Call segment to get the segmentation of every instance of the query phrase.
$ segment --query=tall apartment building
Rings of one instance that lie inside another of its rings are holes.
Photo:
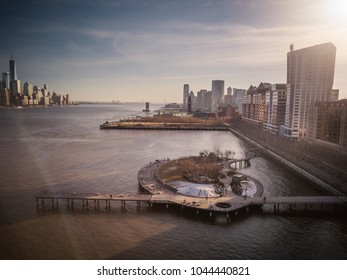
[[[212,111],[215,112],[218,110],[219,104],[223,103],[224,91],[224,80],[213,80],[212,83]]]
[[[273,84],[270,91],[269,89],[266,93],[265,106],[265,116],[263,126],[263,130],[267,131],[274,134],[279,134],[281,126],[284,125],[285,121],[286,98],[287,88],[287,84]]]
[[[290,52],[287,53],[287,82],[288,86],[286,110],[285,123],[283,127],[283,135],[292,139],[297,140],[305,139],[308,120],[309,109],[315,102],[320,101],[322,102],[331,100],[331,96],[333,84],[336,52],[336,47],[331,43],[326,43],[297,50],[291,45]]]
[[[265,119],[266,96],[266,92],[271,91],[271,83],[261,83],[258,87],[251,85],[244,96],[243,100],[242,109],[242,118],[259,123],[263,123]]]

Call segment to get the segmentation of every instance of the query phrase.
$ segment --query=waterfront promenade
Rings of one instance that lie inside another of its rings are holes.
[[[297,167],[312,175],[327,184],[341,194],[347,195],[347,173],[346,169],[347,163],[347,155],[341,151],[340,152],[315,144],[304,142],[299,142],[291,141],[285,138],[263,131],[261,127],[256,124],[243,120],[235,120],[231,125],[232,132],[242,139],[247,141],[246,138],[253,140],[251,144],[263,148],[264,154],[270,155],[271,152],[290,162]],[[292,169],[295,173],[297,172]]]

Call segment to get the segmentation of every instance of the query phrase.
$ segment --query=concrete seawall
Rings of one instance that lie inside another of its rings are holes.
[[[294,172],[306,180],[312,183],[316,186],[323,190],[327,191],[332,194],[338,196],[345,196],[343,193],[337,190],[325,182],[301,168],[284,158],[273,152],[269,150],[265,147],[237,131],[231,128],[228,130],[237,136],[241,139],[255,146],[256,147],[261,149],[263,153],[270,157],[281,164],[285,167]]]

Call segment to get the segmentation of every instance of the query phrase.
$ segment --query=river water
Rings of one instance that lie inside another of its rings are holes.
[[[347,259],[347,225],[345,217],[313,213],[274,215],[271,210],[234,217],[228,222],[222,214],[211,218],[175,209],[149,208],[144,204],[138,211],[136,205],[128,204],[125,212],[115,203],[111,211],[82,210],[77,204],[74,210],[68,210],[63,203],[56,209],[51,210],[49,202],[43,209],[37,210],[34,195],[45,189],[50,192],[105,193],[138,193],[137,171],[152,160],[166,158],[177,158],[189,155],[197,155],[201,150],[227,149],[235,152],[235,157],[242,157],[247,150],[252,148],[229,132],[187,131],[100,130],[99,125],[107,120],[114,120],[142,114],[143,105],[83,105],[66,107],[0,108],[0,253],[1,259]],[[242,171],[263,182],[265,196],[304,195],[323,194],[304,181],[269,159],[260,155],[250,161],[252,166]]]

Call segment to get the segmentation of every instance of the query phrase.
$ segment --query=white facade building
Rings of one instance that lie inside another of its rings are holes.
[[[333,86],[334,74],[336,51],[336,47],[331,43],[326,43],[301,49],[294,51],[293,45],[291,45],[291,50],[287,55],[287,82],[288,86],[287,97],[287,102],[285,120],[285,124],[283,127],[283,135],[292,139],[299,140],[305,139],[309,116],[309,109],[316,101],[330,101]]]

